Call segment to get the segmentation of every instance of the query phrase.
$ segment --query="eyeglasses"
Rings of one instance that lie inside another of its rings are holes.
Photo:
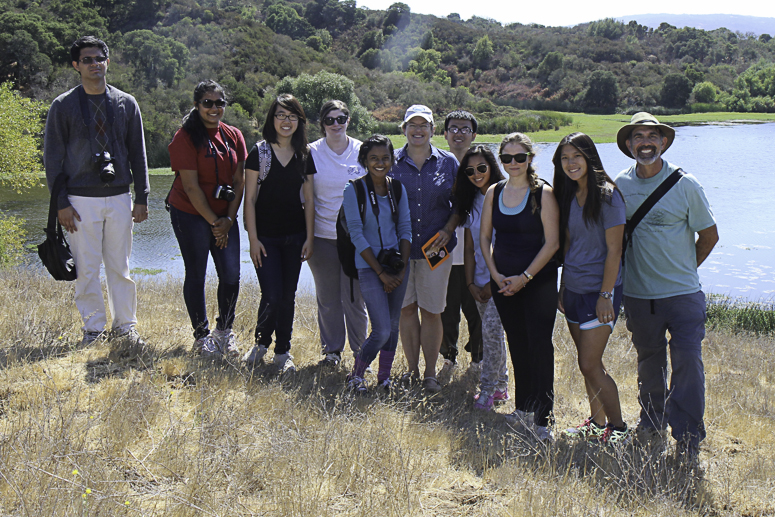
[[[345,115],[340,115],[342,116],[334,117],[324,117],[323,121],[326,126],[330,126],[334,124],[334,122],[336,122],[341,125],[343,125],[347,122],[349,117]]]
[[[457,134],[459,133],[464,135],[471,134],[473,133],[473,129],[468,127],[464,127],[460,128],[456,126],[450,126],[448,129],[449,132],[453,134]]]
[[[223,99],[204,99],[198,102],[205,108],[209,109],[214,106],[217,108],[224,108],[228,103]]]
[[[472,177],[477,171],[482,174],[486,174],[489,168],[487,164],[482,163],[478,165],[474,168],[473,166],[466,167],[464,171],[468,177]]]
[[[100,56],[102,55],[98,56],[89,56],[81,58],[79,60],[82,64],[89,65],[94,63],[98,63],[99,64],[104,63],[108,58],[105,56]]]
[[[506,154],[504,153],[499,156],[502,163],[505,164],[510,164],[514,159],[518,163],[525,163],[528,157],[534,153],[528,153]]]
[[[408,124],[407,127],[410,131],[420,130],[422,131],[426,131],[430,130],[431,126],[430,124]]]
[[[298,121],[299,119],[298,115],[295,114],[275,113],[274,117],[278,120],[286,120],[286,119],[292,122]]]

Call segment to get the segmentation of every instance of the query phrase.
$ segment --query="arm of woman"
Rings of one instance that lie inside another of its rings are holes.
[[[558,293],[558,309],[560,313],[565,314],[563,298],[564,294],[565,286],[564,278],[565,270],[564,266],[560,282],[560,285]],[[566,227],[565,234],[565,240],[563,252],[563,257],[567,256],[570,246],[570,232]]]
[[[474,283],[475,269],[475,249],[472,234],[469,228],[464,229],[464,264],[465,280],[467,288],[475,300],[480,303],[484,303],[487,301],[482,298],[481,294],[483,290]]]
[[[302,247],[301,258],[301,262],[308,260],[313,253],[314,237],[315,214],[314,191],[313,175],[307,175],[306,180],[302,186],[305,201],[304,206],[304,212],[306,227],[306,239]]]
[[[493,231],[492,220],[493,203],[495,184],[489,187],[484,199],[481,217],[480,232],[480,245],[483,257],[492,277],[496,282],[499,288],[502,289],[507,285],[505,281],[506,279],[503,275],[498,272],[492,256],[492,235]]]
[[[544,233],[544,244],[525,271],[532,276],[540,272],[543,268],[552,258],[559,248],[559,207],[552,190],[548,185],[543,185],[542,200],[541,217]],[[512,277],[512,287],[507,294],[513,294],[524,288],[529,280],[525,272],[516,277]]]
[[[263,245],[259,240],[257,234],[255,209],[258,193],[258,183],[259,171],[251,169],[245,169],[245,203],[243,211],[244,221],[244,226],[248,234],[250,246],[250,254],[254,267],[258,268],[262,266],[262,257],[266,257],[267,253]]]
[[[616,225],[605,230],[605,237],[607,249],[601,292],[613,292],[621,263],[622,241],[625,225]],[[614,316],[613,301],[599,296],[596,305],[596,312],[599,322],[606,323],[613,321]]]
[[[232,184],[235,194],[235,199],[230,202],[228,208],[226,217],[219,218],[213,226],[213,233],[217,241],[219,238],[228,240],[228,235],[230,230],[234,223],[238,210],[243,198],[244,190],[244,162],[239,162],[232,178]]]

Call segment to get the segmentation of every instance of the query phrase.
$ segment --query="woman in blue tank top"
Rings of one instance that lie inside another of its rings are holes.
[[[533,422],[531,429],[539,440],[553,439],[549,426],[549,417],[553,407],[553,384],[554,362],[552,336],[556,312],[557,286],[557,265],[553,258],[559,247],[559,211],[551,187],[539,179],[532,165],[533,147],[529,137],[520,133],[512,133],[504,138],[500,146],[500,159],[509,178],[488,189],[483,205],[480,240],[481,250],[490,272],[493,298],[506,334],[515,376],[515,418],[528,423],[532,412]],[[495,230],[495,244],[492,248],[493,230]]]

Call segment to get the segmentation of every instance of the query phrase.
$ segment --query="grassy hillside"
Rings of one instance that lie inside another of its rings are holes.
[[[706,417],[708,437],[701,446],[701,477],[689,477],[672,460],[672,447],[633,445],[611,449],[559,440],[549,446],[537,442],[522,426],[509,424],[503,416],[514,409],[509,404],[488,415],[472,409],[473,380],[466,372],[466,357],[451,383],[430,400],[417,391],[396,391],[390,396],[353,397],[344,390],[346,369],[321,371],[313,296],[299,293],[292,351],[300,371],[280,379],[269,366],[250,372],[240,366],[192,358],[187,354],[192,340],[178,279],[139,280],[139,328],[151,346],[126,354],[103,343],[80,351],[73,348],[80,336],[80,322],[72,300],[72,285],[29,274],[5,272],[0,281],[0,515],[106,515],[191,516],[198,515],[520,516],[524,515],[761,516],[774,514],[775,439],[770,431],[775,415],[775,342],[772,338],[711,329],[704,343],[708,398]],[[555,330],[555,430],[578,424],[588,412],[574,347],[560,317]],[[626,422],[636,424],[635,356],[622,321],[616,327],[604,359],[620,388]],[[250,343],[259,293],[254,281],[245,279],[235,327],[244,345]],[[405,366],[400,352],[395,371],[399,375]],[[214,285],[208,285],[209,300],[215,300]]]

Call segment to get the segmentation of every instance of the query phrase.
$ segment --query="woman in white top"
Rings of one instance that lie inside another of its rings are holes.
[[[351,280],[343,271],[339,260],[336,243],[336,221],[343,199],[343,191],[349,180],[363,176],[366,172],[358,162],[361,141],[347,136],[346,132],[350,119],[350,112],[344,101],[330,100],[323,104],[320,113],[320,127],[325,136],[309,145],[317,173],[314,184],[315,216],[315,253],[308,262],[314,278],[318,309],[318,325],[320,330],[323,364],[334,366],[340,363],[346,337],[354,355],[357,356],[366,337],[368,321],[366,309],[357,279]]]

